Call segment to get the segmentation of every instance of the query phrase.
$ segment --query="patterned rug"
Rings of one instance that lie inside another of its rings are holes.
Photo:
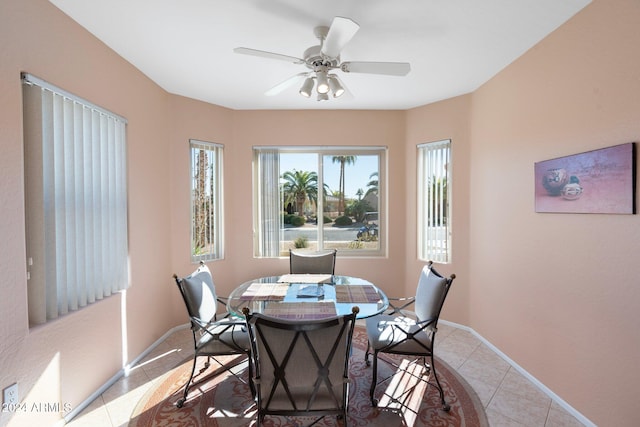
[[[485,427],[489,425],[482,404],[470,385],[447,364],[436,358],[436,368],[448,402],[451,406],[450,412],[443,412],[437,389],[429,383],[415,379],[420,373],[420,365],[409,364],[400,357],[394,357],[394,361],[401,366],[397,369],[383,362],[378,363],[378,380],[391,377],[377,386],[376,393],[379,403],[377,408],[372,407],[369,397],[369,389],[371,381],[371,367],[367,367],[364,361],[367,340],[365,328],[355,327],[354,342],[350,365],[350,392],[348,426],[382,426],[386,427],[405,426],[462,426]],[[169,426],[218,427],[255,426],[256,410],[247,382],[246,360],[238,365],[238,377],[215,367],[215,361],[207,371],[201,365],[196,368],[195,385],[190,388],[188,399],[180,410],[174,405],[182,395],[184,385],[190,373],[192,359],[188,359],[158,380],[158,385],[146,393],[133,411],[129,427]],[[311,425],[315,419],[303,417],[274,417],[266,416],[264,422],[266,427],[298,427]],[[330,427],[341,425],[334,417],[325,417],[313,426]],[[230,356],[226,361],[234,362]]]

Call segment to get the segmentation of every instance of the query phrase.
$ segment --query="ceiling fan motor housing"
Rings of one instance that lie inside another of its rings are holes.
[[[317,71],[319,67],[325,67],[328,69],[332,69],[337,68],[340,61],[339,57],[335,58],[330,58],[322,54],[321,49],[322,45],[317,45],[309,48],[305,50],[304,55],[305,65],[312,70]]]

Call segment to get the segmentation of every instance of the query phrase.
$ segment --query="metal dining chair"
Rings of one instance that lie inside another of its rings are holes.
[[[262,425],[265,417],[270,415],[291,416],[319,416],[312,425],[327,415],[337,415],[346,425],[347,420],[349,389],[349,357],[351,350],[353,333],[358,307],[353,307],[351,314],[301,322],[271,317],[258,313],[251,313],[246,306],[243,310],[246,317],[251,339],[255,375],[252,379],[256,390],[258,426]]]
[[[335,274],[335,265],[337,250],[335,249],[324,251],[298,251],[290,249],[290,274]]]
[[[236,355],[246,354],[250,358],[250,349],[249,336],[244,319],[230,317],[226,310],[221,316],[217,312],[217,304],[225,302],[218,298],[210,271],[203,262],[192,274],[183,278],[173,275],[188,311],[194,343],[194,353],[192,369],[188,380],[184,387],[183,396],[178,400],[176,405],[178,408],[182,407],[187,399],[189,389],[192,384],[198,356],[208,356],[205,369],[209,367],[211,359],[229,371],[241,361],[229,366],[219,361],[215,356]],[[249,379],[252,375],[252,364],[248,363]],[[253,384],[249,381],[251,392],[255,394]]]
[[[449,411],[451,406],[446,402],[441,384],[438,378],[434,362],[434,344],[439,316],[445,300],[452,283],[455,278],[454,274],[447,278],[440,275],[433,267],[431,261],[422,269],[415,296],[406,298],[389,298],[390,306],[386,313],[368,318],[365,322],[368,336],[368,345],[365,354],[365,362],[369,365],[369,356],[373,350],[373,377],[370,390],[370,398],[373,406],[377,406],[378,401],[374,397],[377,384],[377,366],[379,353],[383,353],[416,356],[416,361],[421,358],[425,369],[425,375],[432,373],[444,410]],[[413,305],[415,311],[409,311],[407,308]],[[393,305],[394,301],[399,302],[403,305]],[[379,359],[389,363],[394,363],[384,359]]]

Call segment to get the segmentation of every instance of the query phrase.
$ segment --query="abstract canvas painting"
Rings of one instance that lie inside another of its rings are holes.
[[[636,158],[635,143],[628,143],[610,147],[535,163],[535,212],[636,214],[635,190]]]

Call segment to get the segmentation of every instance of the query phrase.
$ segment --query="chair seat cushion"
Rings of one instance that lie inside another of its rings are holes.
[[[421,331],[422,325],[416,324],[416,320],[409,317],[389,315],[383,314],[366,319],[366,327],[369,341],[373,349],[380,350],[392,346],[389,352],[395,352],[411,354],[430,354],[432,347],[432,328],[428,327]],[[412,338],[408,337],[413,334]]]
[[[198,340],[197,351],[199,355],[233,353],[247,351],[250,347],[249,335],[245,324],[240,322],[229,320],[231,321],[222,320],[208,327],[207,332]]]

